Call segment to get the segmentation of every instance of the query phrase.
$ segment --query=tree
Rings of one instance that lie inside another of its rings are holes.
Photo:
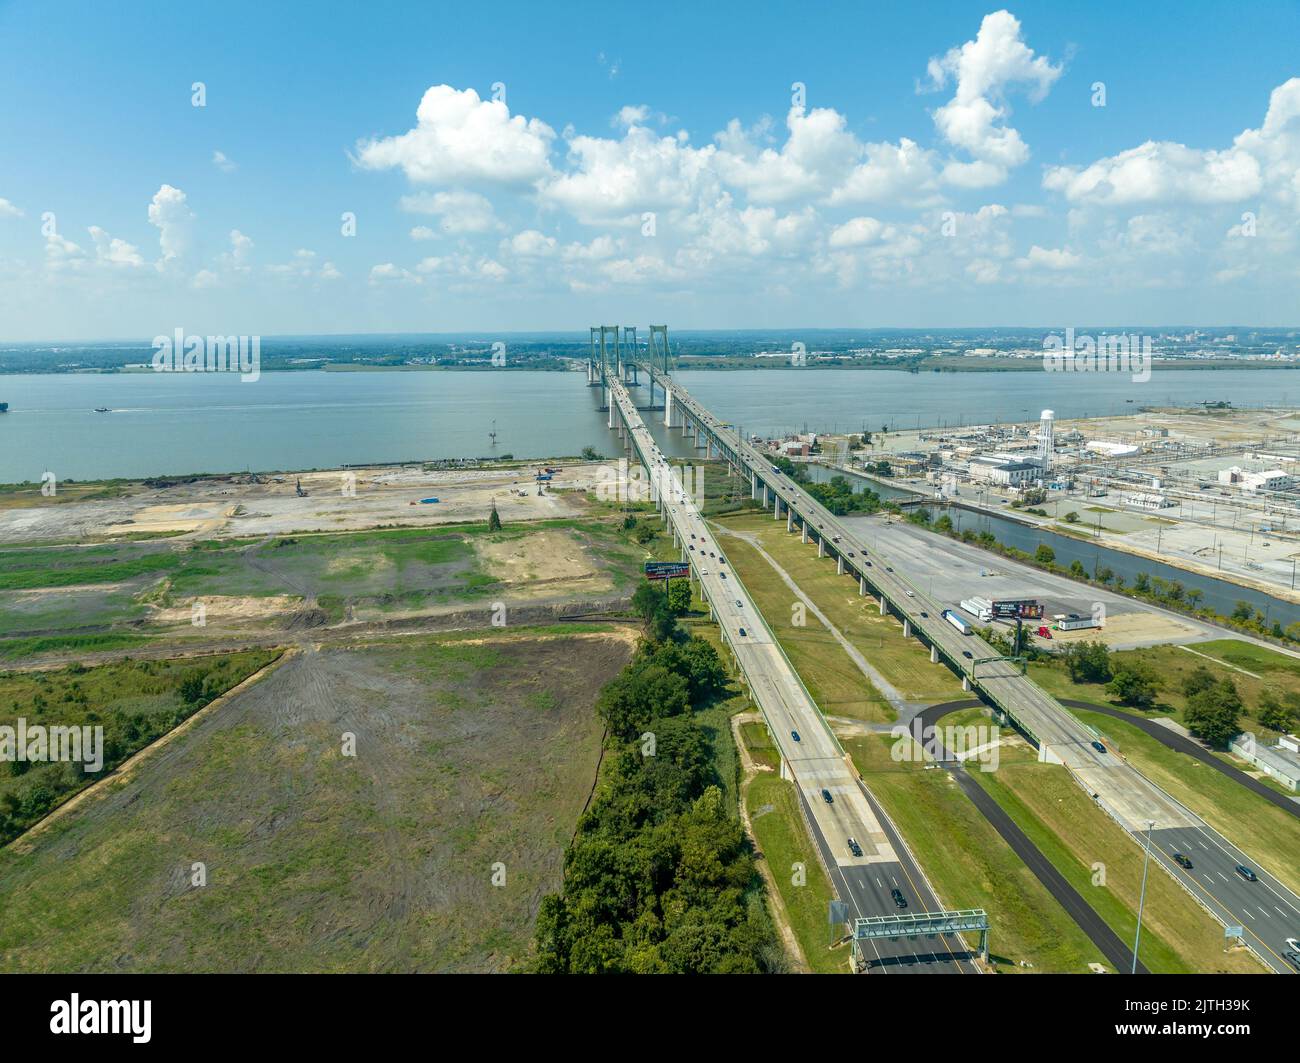
[[[1262,726],[1274,731],[1285,732],[1289,731],[1294,721],[1294,706],[1282,704],[1271,690],[1265,690],[1260,697],[1258,708],[1256,714]],[[1292,693],[1291,698],[1296,697]]]
[[[1065,655],[1066,670],[1074,683],[1106,683],[1112,678],[1109,650],[1102,641],[1082,641],[1071,646]]]
[[[1071,576],[1076,579],[1083,580],[1087,578],[1087,573],[1081,561],[1076,559],[1071,563],[1070,570]]]
[[[1077,511],[1070,511],[1065,515],[1064,520],[1070,523],[1078,523],[1081,518]]]
[[[502,524],[494,501],[493,500],[487,524],[487,530],[491,532],[501,531]]]
[[[1038,563],[1049,566],[1053,564],[1055,560],[1055,554],[1053,549],[1045,543],[1040,543],[1035,552],[1035,559]]]
[[[1243,708],[1242,700],[1232,680],[1226,676],[1212,687],[1200,691],[1188,699],[1183,719],[1190,731],[1212,746],[1225,747],[1240,731],[1239,718]]]
[[[675,616],[681,616],[689,611],[692,595],[689,581],[679,579],[668,581],[668,591],[667,595],[668,607]]]
[[[1181,684],[1181,690],[1184,696],[1189,699],[1202,691],[1212,688],[1216,682],[1216,675],[1203,665],[1197,665],[1183,680]]]
[[[1118,703],[1148,710],[1155,705],[1158,683],[1154,674],[1143,663],[1136,661],[1129,661],[1115,667],[1112,678],[1107,687],[1107,693]]]
[[[579,454],[584,461],[595,461],[602,460],[602,455],[592,446],[584,446]]]

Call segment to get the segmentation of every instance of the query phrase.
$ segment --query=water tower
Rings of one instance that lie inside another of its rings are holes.
[[[1053,434],[1054,410],[1042,410],[1040,421],[1038,460],[1040,465],[1044,472],[1050,471],[1052,462],[1054,439]]]

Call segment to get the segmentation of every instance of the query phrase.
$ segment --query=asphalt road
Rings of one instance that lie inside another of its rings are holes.
[[[770,460],[738,437],[671,380],[674,405],[684,409],[731,452],[750,475],[755,491],[761,483],[768,506],[779,516],[782,505],[802,523],[804,531],[820,541],[819,548],[839,558],[844,570],[855,575],[863,592],[867,580],[893,609],[954,665],[988,700],[1010,714],[1035,740],[1043,758],[1064,764],[1094,800],[1137,838],[1144,841],[1149,822],[1155,824],[1152,855],[1225,924],[1242,926],[1248,942],[1266,964],[1279,973],[1296,973],[1284,955],[1286,937],[1300,938],[1300,898],[1254,865],[1227,840],[1104,746],[1099,737],[1008,661],[978,661],[1000,655],[978,635],[964,634],[941,618],[943,606],[893,568],[889,558],[869,550],[848,528],[792,481],[771,466]],[[1178,845],[1188,846],[1190,858],[1205,865],[1199,880],[1179,867],[1171,857]],[[1260,881],[1249,884],[1234,871],[1238,863],[1254,868]]]
[[[914,863],[851,769],[848,758],[740,581],[732,572],[692,498],[671,475],[671,469],[622,384],[611,379],[610,390],[637,456],[651,473],[664,512],[699,583],[725,641],[732,650],[781,753],[786,771],[793,777],[822,858],[840,898],[848,904],[851,918],[898,913],[890,889],[901,889],[911,911],[939,909]],[[943,960],[902,940],[870,943],[874,969],[896,971],[975,970],[969,961],[942,951]]]

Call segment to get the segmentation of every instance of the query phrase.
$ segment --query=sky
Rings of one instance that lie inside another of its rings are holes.
[[[585,329],[589,324],[665,322],[676,328],[927,327],[1118,325],[1300,325],[1300,3],[1117,3],[826,3],[495,4],[262,2],[256,4],[0,2],[0,341],[148,338],[176,330],[246,335]]]

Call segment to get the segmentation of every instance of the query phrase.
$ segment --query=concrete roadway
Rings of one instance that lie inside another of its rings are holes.
[[[624,385],[611,379],[609,391],[618,408],[633,448],[659,488],[659,500],[727,643],[733,652],[781,753],[783,774],[793,778],[824,863],[841,898],[848,904],[851,918],[897,913],[890,889],[900,888],[911,910],[939,910],[914,863],[850,769],[848,759],[738,578],[729,570],[717,544],[692,499],[671,476],[670,467],[638,413]],[[889,971],[975,970],[956,938],[950,948],[920,954],[905,941],[868,943],[868,954],[874,956],[873,967]],[[860,856],[850,850],[850,837],[859,845]]]
[[[1045,759],[1064,764],[1090,795],[1143,845],[1148,822],[1154,822],[1153,855],[1224,923],[1244,926],[1249,942],[1263,961],[1277,972],[1295,973],[1280,942],[1287,937],[1300,937],[1300,898],[1262,871],[1218,833],[1106,748],[1096,735],[1009,662],[973,663],[998,653],[977,635],[964,635],[941,618],[942,605],[895,571],[888,558],[870,551],[846,526],[786,476],[773,470],[770,460],[725,427],[678,385],[669,381],[674,402],[739,459],[754,485],[763,484],[764,500],[776,515],[785,506],[789,523],[796,521],[856,578],[863,593],[867,579],[901,617],[945,655],[970,682],[1035,738]],[[1173,846],[1187,844],[1194,863],[1199,857],[1209,877],[1196,882],[1172,861]],[[1249,884],[1233,870],[1238,862],[1254,868],[1260,880]]]

